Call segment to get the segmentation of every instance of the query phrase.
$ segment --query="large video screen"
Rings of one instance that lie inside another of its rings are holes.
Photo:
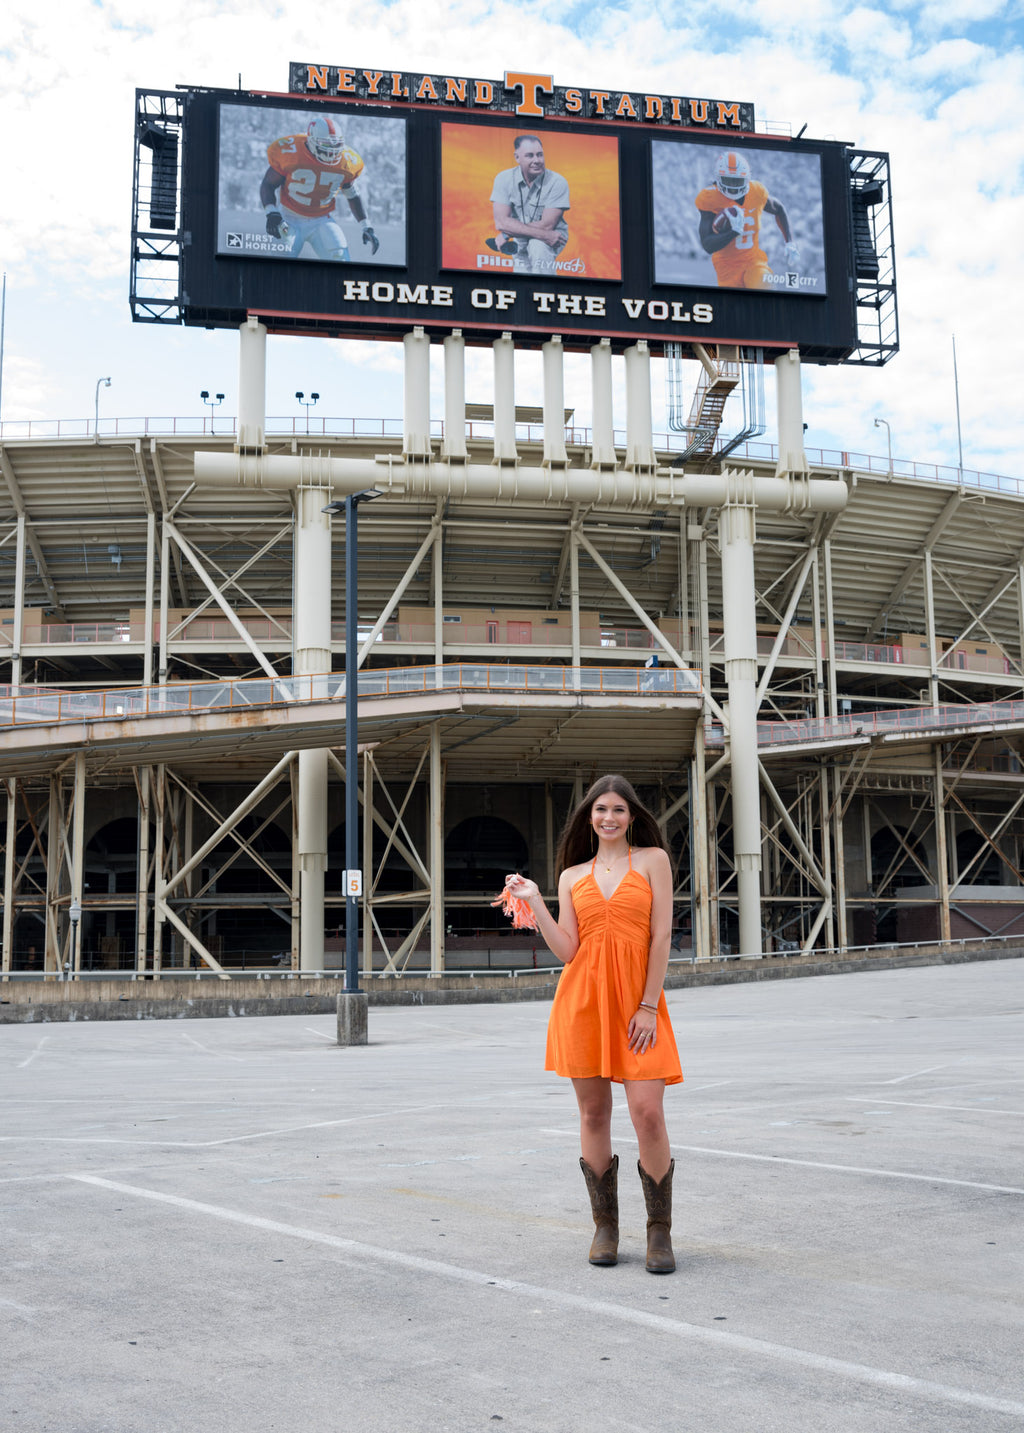
[[[614,136],[549,132],[542,135],[523,128],[445,123],[441,125],[442,204],[441,268],[489,272],[496,277],[523,275],[548,280],[559,278],[619,281],[622,277],[619,189],[619,145]]]
[[[331,108],[284,109],[267,105],[222,103],[219,112],[216,254],[225,256],[354,263],[378,266],[405,266],[407,197],[406,119],[354,113]]]
[[[822,297],[827,293],[821,167],[820,155],[783,148],[731,148],[698,143],[652,141],[654,283]]]
[[[419,326],[437,339],[456,329],[477,346],[512,331],[521,346],[539,348],[555,334],[575,350],[607,339],[618,352],[642,340],[651,345],[737,343],[750,347],[797,346],[808,361],[841,362],[858,346],[858,267],[873,257],[853,248],[854,225],[867,212],[851,185],[851,150],[836,141],[795,141],[654,127],[638,121],[576,124],[569,118],[526,117],[379,98],[332,100],[200,89],[189,92],[182,133],[181,234],[179,284],[183,322],[233,328],[256,314],[272,332],[387,339]],[[133,299],[147,322],[155,305],[146,289]]]

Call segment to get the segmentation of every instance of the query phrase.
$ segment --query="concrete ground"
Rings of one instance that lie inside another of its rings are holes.
[[[702,1433],[1016,1433],[1024,1427],[1024,1270],[1020,1234],[1024,1197],[1024,960],[677,991],[668,997],[688,1080],[666,1094],[676,1160],[676,1275],[652,1278],[643,1268],[642,1203],[625,1103],[616,1103],[624,1236],[620,1265],[598,1270],[585,1262],[590,1235],[571,1088],[542,1070],[545,1005],[371,1008],[368,1047],[338,1049],[331,1016],[0,1028],[3,1277],[0,1295],[0,1428],[16,1433],[369,1433],[434,1433],[698,1430]]]

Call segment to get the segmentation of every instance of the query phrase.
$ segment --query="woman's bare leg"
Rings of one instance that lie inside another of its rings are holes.
[[[612,1152],[610,1126],[612,1111],[611,1080],[596,1077],[572,1080],[580,1111],[580,1127],[581,1153],[584,1160],[598,1176],[603,1175],[612,1162]]]
[[[663,1080],[624,1081],[630,1116],[638,1139],[640,1163],[651,1178],[659,1182],[668,1171],[672,1159],[663,1106],[665,1085]]]

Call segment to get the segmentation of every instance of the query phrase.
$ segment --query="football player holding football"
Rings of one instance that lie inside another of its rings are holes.
[[[717,156],[715,184],[699,191],[695,201],[700,217],[699,238],[702,246],[712,259],[720,287],[763,288],[773,273],[760,243],[761,215],[773,215],[782,235],[787,272],[799,270],[800,253],[793,240],[788,216],[781,202],[772,198],[763,184],[752,179],[750,162],[737,151],[726,151]]]
[[[345,198],[352,215],[360,227],[363,245],[369,246],[371,257],[377,253],[381,243],[370,225],[356,184],[365,167],[361,156],[346,144],[337,118],[323,114],[310,121],[305,134],[286,135],[267,147],[268,168],[260,186],[260,200],[265,210],[267,235],[287,243],[290,254],[299,255],[307,243],[319,259],[351,262],[346,234],[337,218],[336,208],[339,195]]]

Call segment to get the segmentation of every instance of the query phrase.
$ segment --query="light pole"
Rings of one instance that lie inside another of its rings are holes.
[[[891,429],[888,420],[876,417],[874,420],[874,427],[885,425],[887,432],[888,454],[888,477],[894,478],[892,452]]]
[[[211,435],[214,435],[214,421],[215,409],[223,400],[225,395],[222,393],[217,393],[212,400],[208,390],[201,390],[200,397],[211,410]]]
[[[77,946],[78,928],[82,913],[81,904],[76,900],[72,900],[69,909],[69,917],[71,925],[71,940],[70,959],[68,969],[68,980],[77,970]]]
[[[315,392],[311,392],[307,401],[303,391],[297,391],[295,395],[297,400],[303,405],[306,410],[306,432],[309,433],[309,409],[318,402],[320,395]]]
[[[110,387],[112,378],[108,377],[101,378],[96,381],[95,392],[94,411],[95,415],[94,430],[94,437],[97,441],[99,436],[98,429],[98,405],[99,391],[101,386]]]
[[[359,504],[384,495],[380,490],[368,489],[329,504],[324,510],[331,513],[344,512],[346,528],[345,535],[345,762],[346,782],[345,805],[345,869],[346,992],[356,992],[359,988],[359,900],[362,889],[362,874],[359,862],[358,765],[358,729],[357,659],[358,632],[357,513]]]

